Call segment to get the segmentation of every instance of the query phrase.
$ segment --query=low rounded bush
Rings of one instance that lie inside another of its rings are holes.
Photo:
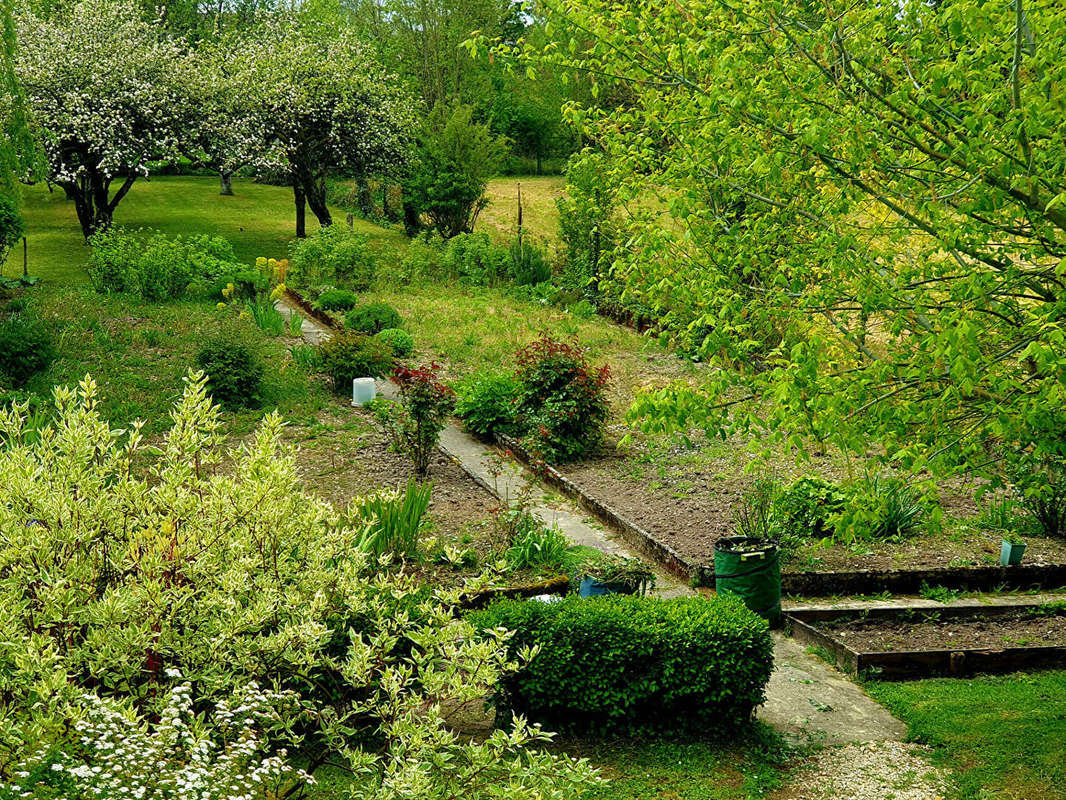
[[[351,391],[353,379],[361,377],[379,377],[388,373],[393,367],[394,358],[391,346],[372,337],[348,331],[338,333],[318,347],[318,361],[321,370],[331,378],[335,389],[338,393],[345,394]]]
[[[201,346],[196,356],[197,366],[204,371],[208,380],[208,389],[215,402],[230,410],[257,406],[261,399],[261,388],[264,369],[263,361],[256,347],[245,337],[234,331],[224,331],[211,337]]]
[[[316,308],[329,311],[347,311],[358,304],[358,296],[355,292],[344,289],[328,289],[321,294],[315,303]]]
[[[54,361],[56,354],[52,336],[46,325],[38,319],[19,313],[11,316],[0,324],[0,377],[16,388],[23,387],[35,375],[48,369]]]
[[[773,667],[773,645],[767,624],[733,596],[664,599],[617,596],[589,599],[571,596],[557,603],[505,600],[471,616],[473,623],[482,630],[503,628],[514,632],[507,645],[512,657],[528,646],[539,645],[539,653],[519,671],[505,678],[494,700],[499,713],[524,715],[553,729],[605,735],[658,730],[688,730],[721,736],[750,719],[755,708],[764,701],[764,690]]]
[[[386,329],[402,327],[402,320],[398,312],[389,304],[382,302],[371,302],[355,307],[345,315],[345,328],[369,335],[374,335]]]
[[[305,238],[297,240],[290,247],[290,278],[297,285],[314,285],[342,283],[357,291],[367,291],[371,286],[376,270],[376,260],[369,246],[367,237],[353,232],[344,226],[332,225],[320,229]]]
[[[394,355],[398,358],[405,358],[411,355],[414,349],[414,340],[410,333],[399,328],[387,328],[374,335],[376,340],[386,343],[392,348]]]
[[[527,240],[523,237],[517,237],[509,249],[509,268],[511,280],[518,286],[536,285],[550,280],[552,276],[552,271],[545,249],[533,242]]]
[[[459,397],[456,407],[456,414],[463,422],[467,430],[477,435],[491,437],[497,434],[515,434],[517,398],[520,390],[519,381],[507,374],[477,376],[459,388]]]

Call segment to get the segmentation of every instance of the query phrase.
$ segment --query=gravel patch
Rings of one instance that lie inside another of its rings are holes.
[[[948,789],[945,775],[930,764],[927,757],[928,750],[918,745],[894,742],[856,744],[823,750],[799,771],[781,800],[944,800]]]

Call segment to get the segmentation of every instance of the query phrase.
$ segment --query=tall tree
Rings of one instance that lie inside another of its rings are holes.
[[[696,333],[702,354],[730,368],[716,372],[706,394],[672,388],[639,404],[650,423],[704,424],[710,429],[768,429],[789,437],[801,433],[866,452],[872,441],[885,456],[910,465],[985,469],[997,454],[1066,455],[1066,96],[1066,6],[1056,0],[950,0],[892,5],[796,0],[656,0],[618,4],[610,0],[547,1],[551,17],[574,32],[568,43],[521,53],[526,60],[591,76],[597,91],[626,99],[608,114],[593,106],[574,109],[589,136],[606,148],[623,180],[624,201],[659,193],[662,204],[637,203],[627,246],[615,254],[614,281],[688,334]]]
[[[111,225],[114,211],[138,178],[148,175],[151,162],[178,157],[180,140],[196,125],[196,112],[189,100],[189,62],[186,53],[157,28],[141,19],[139,9],[131,0],[81,0],[68,10],[43,18],[30,13],[20,16],[17,73],[25,91],[30,123],[42,143],[52,181],[62,186],[73,200],[84,236]]]
[[[332,173],[363,175],[396,169],[407,157],[414,126],[414,108],[410,97],[394,75],[388,73],[355,34],[306,19],[276,18],[269,24],[261,40],[270,45],[246,50],[234,65],[234,81],[252,102],[257,118],[255,124],[264,132],[266,148],[258,160],[289,170],[293,182],[298,236],[305,235],[304,210],[308,205],[324,227],[333,222],[326,203],[325,178]]]

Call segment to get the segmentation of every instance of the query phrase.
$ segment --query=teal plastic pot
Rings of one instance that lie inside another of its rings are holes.
[[[1013,544],[1004,538],[1001,548],[1000,564],[1004,566],[1017,565],[1021,562],[1026,547],[1025,543]]]
[[[774,626],[781,621],[781,590],[780,551],[776,542],[746,537],[729,537],[720,540],[715,544],[714,555],[716,592],[720,594],[732,594],[740,597],[748,608],[766,619]]]

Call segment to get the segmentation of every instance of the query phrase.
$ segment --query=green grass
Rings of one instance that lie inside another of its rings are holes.
[[[1066,796],[1066,670],[960,680],[937,679],[900,683],[868,683],[867,691],[907,723],[911,738],[934,747],[937,761],[955,771],[958,797],[964,800],[1064,800]]]
[[[53,329],[59,357],[48,371],[34,377],[27,389],[48,398],[54,385],[74,385],[89,373],[100,387],[100,410],[108,421],[121,427],[136,417],[146,420],[146,434],[157,433],[169,428],[169,411],[183,389],[183,377],[194,364],[196,352],[204,337],[225,321],[247,330],[251,338],[261,340],[265,362],[263,408],[225,414],[228,431],[239,434],[250,430],[266,411],[277,407],[288,416],[307,415],[325,403],[324,391],[290,360],[286,341],[265,337],[250,319],[236,319],[236,309],[217,310],[213,302],[187,301],[153,304],[128,295],[99,295],[87,287],[59,287],[45,285],[26,292],[32,308]]]
[[[240,261],[250,264],[258,257],[285,257],[295,229],[295,213],[291,188],[257,184],[248,179],[234,179],[234,197],[219,196],[217,179],[212,177],[155,177],[137,182],[115,211],[115,224],[131,228],[152,228],[167,234],[207,233],[227,237]],[[89,252],[83,241],[73,205],[59,189],[50,193],[42,183],[24,190],[24,212],[27,231],[29,272],[48,282],[75,284],[88,282],[85,267]],[[385,229],[357,219],[355,229],[371,236],[378,247],[397,248],[407,242],[402,231]],[[21,272],[22,254],[16,249],[4,271],[9,276]],[[311,232],[318,227],[313,215],[308,214],[308,228]],[[343,224],[343,212],[335,212],[336,219]]]
[[[499,177],[490,181],[486,191],[490,203],[479,215],[474,230],[488,233],[495,241],[507,244],[514,239],[517,229],[518,185],[521,184],[524,229],[534,237],[550,244],[555,244],[558,234],[558,213],[555,201],[564,192],[565,178],[558,176],[543,176],[535,177]]]

